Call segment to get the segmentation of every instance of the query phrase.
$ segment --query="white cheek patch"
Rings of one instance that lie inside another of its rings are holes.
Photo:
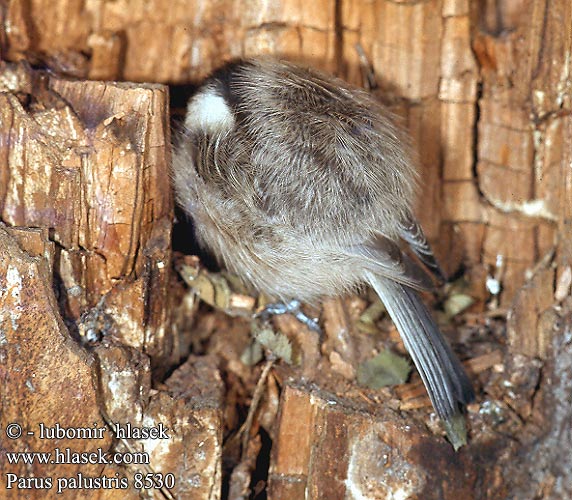
[[[232,111],[222,96],[217,93],[214,89],[208,88],[195,95],[189,102],[187,108],[187,113],[185,121],[185,125],[188,130],[193,131],[201,130],[211,133],[218,133],[230,130],[235,125],[235,120]]]

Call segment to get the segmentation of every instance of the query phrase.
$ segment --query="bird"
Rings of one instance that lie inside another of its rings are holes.
[[[311,304],[370,285],[381,299],[419,373],[438,416],[446,422],[460,415],[475,396],[469,377],[442,334],[418,292],[434,289],[434,281],[446,279],[413,212],[419,184],[411,141],[388,110],[369,93],[338,78],[292,62],[266,57],[228,61],[204,80],[188,103],[184,123],[173,154],[172,177],[176,200],[193,221],[199,245],[250,286],[277,301],[299,300]]]

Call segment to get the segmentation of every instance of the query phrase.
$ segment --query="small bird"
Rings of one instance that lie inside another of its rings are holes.
[[[434,287],[430,274],[443,281],[444,275],[412,211],[417,185],[417,175],[408,138],[394,123],[389,112],[367,93],[336,78],[291,63],[265,58],[231,61],[208,77],[189,101],[182,134],[174,152],[172,176],[177,201],[194,222],[199,244],[212,253],[226,268],[269,297],[281,301],[296,299],[310,303],[351,291],[366,283],[380,296],[418,370],[438,416],[447,421],[458,415],[474,396],[471,382],[417,292]],[[401,250],[407,244],[420,263]]]

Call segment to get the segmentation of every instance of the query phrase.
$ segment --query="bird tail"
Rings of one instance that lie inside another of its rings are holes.
[[[410,287],[381,276],[368,273],[366,278],[384,303],[402,338],[405,346],[419,372],[434,408],[441,419],[447,421],[460,412],[463,405],[470,403],[475,398],[472,385],[464,369],[446,342],[430,313],[415,290]]]

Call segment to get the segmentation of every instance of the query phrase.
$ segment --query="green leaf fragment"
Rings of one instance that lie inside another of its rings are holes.
[[[378,389],[386,386],[404,383],[407,379],[411,370],[411,365],[406,359],[387,350],[385,350],[376,356],[360,364],[357,371],[357,380],[360,385],[374,389]]]
[[[449,296],[446,300],[444,304],[444,309],[448,317],[451,318],[459,314],[471,306],[475,302],[474,298],[466,294],[457,293]]]
[[[255,340],[258,343],[263,347],[269,350],[273,355],[289,364],[293,364],[293,348],[291,343],[287,336],[280,332],[276,332],[270,328],[266,327],[259,328],[254,322],[252,329],[252,333]]]

